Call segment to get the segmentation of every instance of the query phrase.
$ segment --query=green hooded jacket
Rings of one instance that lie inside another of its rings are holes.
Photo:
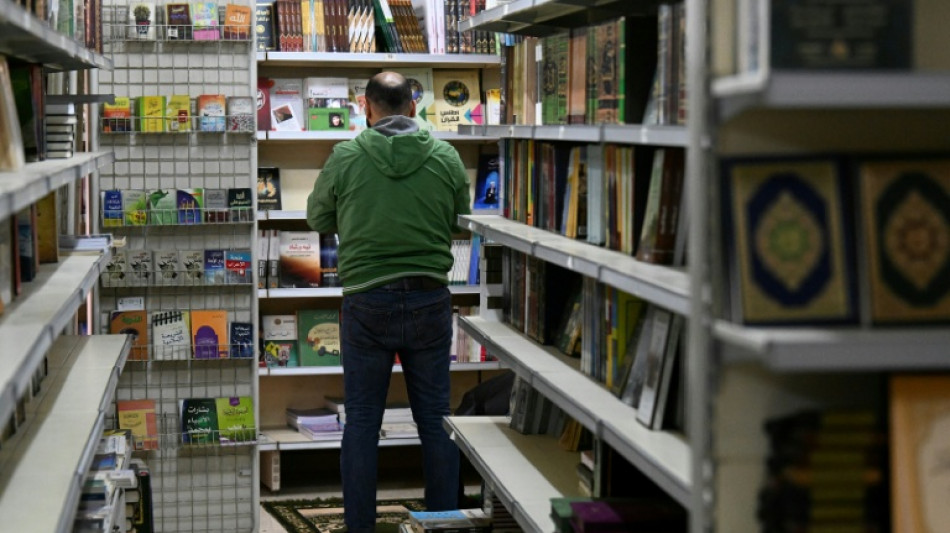
[[[458,231],[457,215],[470,213],[469,179],[457,151],[446,142],[434,138],[426,131],[419,131],[415,122],[406,116],[385,117],[352,140],[336,144],[314,185],[307,204],[307,221],[312,230],[323,233],[339,233],[338,266],[345,294],[361,292],[406,276],[430,276],[444,283],[453,263],[451,249],[452,231]]]

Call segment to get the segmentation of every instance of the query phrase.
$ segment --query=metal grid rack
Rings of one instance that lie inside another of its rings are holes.
[[[248,128],[244,122],[232,124],[233,115],[221,117],[225,131],[203,131],[196,101],[201,94],[251,98],[256,75],[252,33],[235,37],[228,27],[219,26],[213,39],[199,41],[196,28],[165,24],[165,2],[154,2],[150,29],[140,33],[129,16],[130,4],[117,0],[107,0],[103,7],[104,55],[113,61],[114,71],[100,73],[94,92],[133,99],[132,116],[121,129],[105,119],[93,122],[99,144],[115,152],[115,162],[100,171],[91,211],[97,214],[97,231],[114,234],[122,252],[219,250],[251,252],[251,265],[255,259],[254,206],[224,215],[209,208],[197,209],[195,219],[183,220],[171,213],[172,222],[156,223],[147,212],[143,224],[108,223],[101,202],[101,191],[212,189],[255,189],[256,157],[253,114]],[[168,355],[150,345],[147,360],[128,360],[116,391],[116,400],[154,399],[159,433],[157,449],[135,452],[144,458],[151,472],[155,532],[254,532],[259,522],[259,477],[257,444],[253,441],[236,445],[194,445],[183,441],[181,407],[184,399],[247,396],[254,402],[255,420],[259,420],[256,358],[195,359],[192,345]],[[257,294],[254,268],[249,279],[228,279],[219,283],[200,277],[190,277],[184,265],[170,270],[171,280],[153,263],[146,277],[127,269],[124,276],[112,277],[107,269],[102,276],[96,310],[103,330],[108,330],[110,317],[125,297],[141,298],[148,317],[159,311],[211,309],[227,311],[227,320],[253,323],[253,337],[257,334]],[[137,131],[142,120],[136,117],[135,99],[148,96],[188,95],[191,115],[186,122],[170,116],[148,117],[179,126],[158,132]],[[226,338],[221,340],[222,349],[230,353]],[[253,8],[248,0],[230,1]],[[218,4],[223,16],[225,2]]]

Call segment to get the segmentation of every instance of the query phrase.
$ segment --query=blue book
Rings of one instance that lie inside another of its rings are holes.
[[[124,219],[121,190],[106,190],[102,192],[103,227],[122,227]]]
[[[204,275],[206,284],[225,284],[227,280],[226,273],[226,269],[225,254],[224,250],[204,250]]]
[[[230,358],[250,358],[254,356],[253,324],[249,322],[231,322],[229,326],[229,332]]]

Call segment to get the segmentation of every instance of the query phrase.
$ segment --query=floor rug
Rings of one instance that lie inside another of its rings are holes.
[[[291,533],[328,533],[344,526],[342,499],[316,500],[303,500],[265,501],[261,504],[272,515]],[[399,523],[406,521],[410,510],[424,510],[423,500],[409,499],[400,500],[382,500],[377,502],[377,530],[397,531]]]

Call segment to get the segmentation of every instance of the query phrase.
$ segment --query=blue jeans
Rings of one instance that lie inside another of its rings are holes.
[[[380,289],[344,296],[342,310],[342,361],[344,376],[345,422],[341,456],[341,467],[345,522],[350,533],[372,531],[375,525],[379,434],[395,357],[398,351],[403,370],[413,417],[418,429],[422,446],[425,487],[425,503],[428,510],[457,509],[459,482],[459,451],[442,426],[442,418],[450,414],[450,385],[449,372],[452,331],[452,314],[450,294],[447,288],[412,291]]]

